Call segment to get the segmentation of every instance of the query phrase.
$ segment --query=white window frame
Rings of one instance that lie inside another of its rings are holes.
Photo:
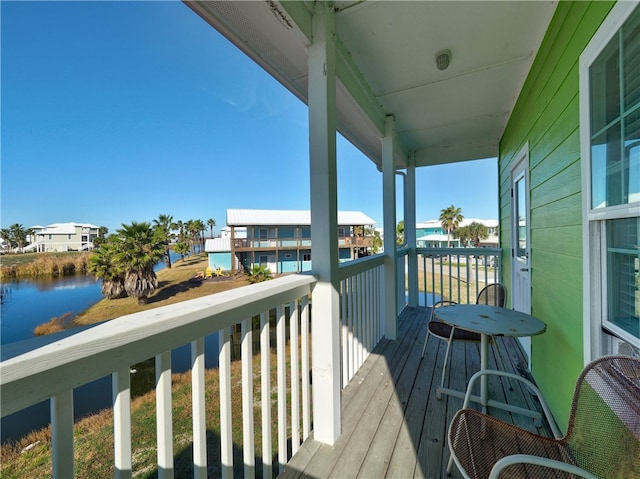
[[[591,147],[590,90],[589,69],[640,2],[625,2],[619,1],[613,8],[580,56],[579,71],[580,138],[581,150],[583,233],[583,316],[584,364],[598,357],[611,352],[608,347],[612,338],[603,331],[603,318],[606,313],[606,274],[602,267],[606,258],[604,250],[606,246],[606,232],[604,227],[606,220],[640,216],[640,205],[635,203],[595,209],[591,209],[592,194],[591,181]],[[625,341],[637,347],[640,340],[625,332],[616,330],[616,335]]]

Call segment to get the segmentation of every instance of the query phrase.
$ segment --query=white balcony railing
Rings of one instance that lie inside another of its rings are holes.
[[[384,334],[384,329],[382,324],[383,270],[384,256],[378,255],[344,263],[340,266],[341,296],[341,314],[342,336],[341,340],[342,366],[342,386],[346,386]]]
[[[220,466],[222,477],[233,477],[232,401],[242,402],[242,442],[244,477],[251,478],[256,476],[255,436],[261,435],[262,478],[270,478],[281,470],[312,430],[310,364],[311,338],[310,334],[311,300],[316,278],[311,275],[292,275],[278,279],[122,317],[81,331],[32,350],[20,343],[5,346],[0,366],[1,412],[3,417],[50,398],[52,433],[52,468],[54,477],[67,478],[74,476],[74,424],[73,389],[108,375],[112,376],[114,428],[114,477],[132,477],[131,391],[130,366],[155,357],[156,381],[157,463],[158,477],[173,477],[173,447],[171,373],[171,351],[186,344],[191,344],[191,355],[194,477],[207,477],[207,442],[205,408],[204,337],[217,332],[219,340]],[[382,335],[382,257],[372,257],[340,265],[341,292],[343,385],[355,374]],[[234,340],[240,343],[242,394],[240,398],[231,396],[231,365]],[[260,356],[260,401],[253,396],[253,358],[257,348]],[[260,317],[259,346],[253,345],[252,318]],[[262,417],[261,430],[254,430],[253,408],[258,403]],[[275,311],[275,345],[272,338],[269,316]],[[277,422],[277,438],[272,438],[272,421]],[[271,364],[271,350],[276,347],[276,364]],[[276,402],[277,417],[271,418],[272,402]],[[273,398],[271,376],[277,377]],[[272,465],[272,457],[277,457],[277,468]]]
[[[455,301],[459,303],[474,303],[478,294],[482,288],[488,284],[502,281],[502,267],[501,256],[502,250],[498,248],[417,248],[418,275],[419,305],[430,305],[440,299]]]
[[[263,466],[263,477],[272,477],[271,390],[270,380],[272,367],[277,368],[277,455],[280,468],[288,461],[288,423],[290,427],[294,453],[311,430],[309,364],[309,298],[316,279],[308,275],[296,275],[118,318],[27,352],[20,353],[20,343],[6,346],[0,367],[1,405],[4,416],[51,398],[53,477],[68,478],[74,476],[73,409],[73,389],[107,375],[112,375],[114,424],[114,468],[116,477],[132,477],[130,366],[155,356],[156,377],[157,459],[159,477],[173,477],[173,443],[171,389],[171,350],[191,343],[192,359],[194,477],[207,477],[204,369],[204,337],[215,332],[219,334],[220,426],[221,469],[223,477],[233,477],[233,442],[231,432],[232,400],[241,400],[243,405],[243,452],[245,477],[254,477],[255,457],[254,449],[252,343],[251,318],[260,315],[260,334]],[[231,327],[241,330],[242,398],[231,398]],[[269,312],[276,309],[276,345],[270,344]],[[287,386],[286,351],[290,353],[291,379]],[[270,365],[270,349],[274,345],[277,351],[276,365]],[[286,347],[286,330],[290,332],[290,348]],[[290,394],[291,408],[287,408],[287,390]]]

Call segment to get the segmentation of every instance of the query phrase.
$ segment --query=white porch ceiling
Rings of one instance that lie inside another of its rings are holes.
[[[381,141],[385,116],[393,114],[396,124],[397,141],[396,163],[398,167],[405,166],[408,153],[415,152],[416,167],[498,156],[498,143],[556,7],[557,1],[336,1],[337,71],[337,110],[338,130],[375,163],[381,163]],[[185,2],[197,13],[263,67],[301,100],[307,103],[307,49],[311,42],[311,16],[315,2],[225,1]],[[436,52],[448,48],[452,53],[451,66],[440,72],[435,65]]]

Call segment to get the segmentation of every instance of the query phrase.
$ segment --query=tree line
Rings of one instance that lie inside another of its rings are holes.
[[[105,298],[114,299],[128,296],[137,298],[139,304],[145,304],[149,295],[153,293],[158,286],[157,277],[153,267],[162,259],[168,268],[172,267],[170,253],[172,249],[184,259],[188,255],[204,249],[206,225],[202,220],[174,221],[171,215],[161,214],[152,222],[133,222],[129,225],[125,224],[113,234],[107,236],[94,243],[94,250],[89,260],[89,271],[102,281],[102,294]],[[216,223],[212,218],[206,221],[213,237],[213,229]]]
[[[26,246],[28,238],[34,236],[34,230],[31,228],[25,228],[22,224],[16,223],[9,227],[0,229],[0,238],[11,248],[20,251]]]

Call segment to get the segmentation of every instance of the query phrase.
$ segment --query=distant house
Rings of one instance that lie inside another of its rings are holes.
[[[224,271],[232,271],[231,241],[230,237],[220,237],[222,238],[207,239],[205,243],[205,252],[208,253],[208,260],[209,266],[213,269],[221,268]]]
[[[443,228],[440,220],[429,220],[422,223],[416,223],[416,243],[417,247],[428,248],[440,248],[449,246],[454,247],[466,246],[460,244],[460,240],[455,238],[452,232],[450,239],[446,230]],[[467,226],[474,222],[482,224],[487,227],[489,233],[489,237],[481,242],[481,246],[486,247],[496,247],[500,244],[498,235],[499,225],[498,221],[492,219],[488,220],[471,218],[464,218],[459,225],[460,227]]]
[[[90,251],[93,247],[93,242],[99,235],[99,227],[91,224],[79,223],[57,223],[49,225],[45,227],[40,226],[34,227],[34,241],[27,247],[38,252],[56,252],[79,251]]]
[[[276,274],[311,270],[311,228],[310,210],[280,210],[228,209],[227,214],[227,226],[230,230],[228,239],[224,237],[206,243],[205,250],[209,255],[209,266],[233,270],[249,270],[255,265],[264,265]],[[373,228],[375,221],[363,213],[356,211],[338,211],[338,234],[339,258],[341,262],[368,255],[373,245]],[[222,228],[222,235],[226,236],[226,228]]]

